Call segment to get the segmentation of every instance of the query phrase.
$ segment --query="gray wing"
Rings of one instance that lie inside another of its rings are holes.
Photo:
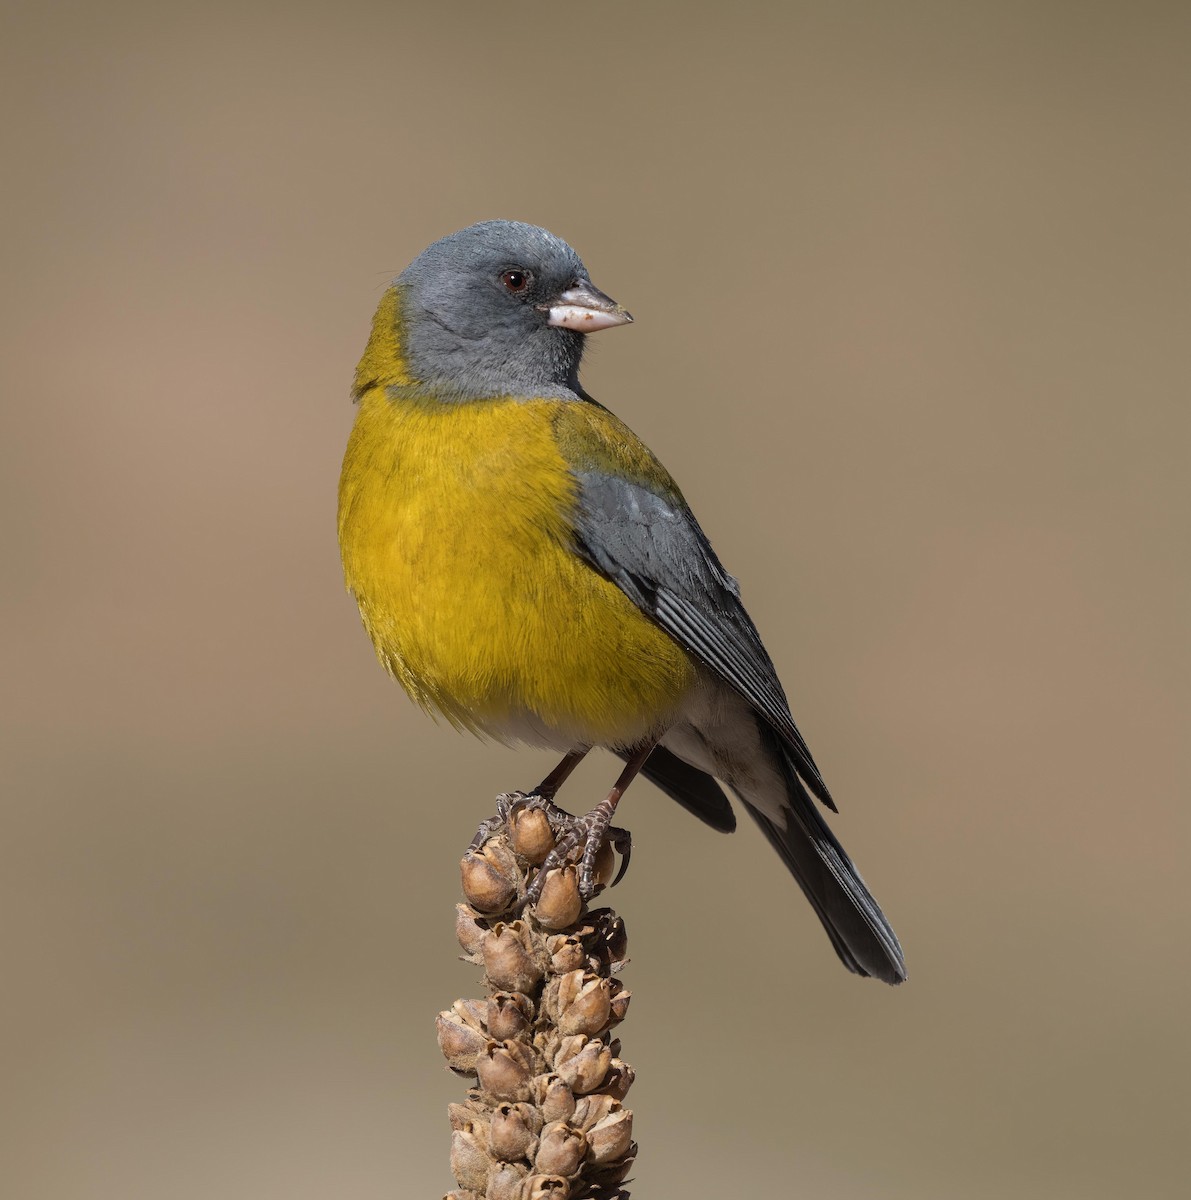
[[[834,812],[836,807],[806,744],[795,725],[775,669],[739,597],[737,582],[725,571],[690,510],[681,502],[664,498],[645,487],[598,471],[576,472],[580,492],[575,536],[579,552],[594,568],[613,582],[650,618],[747,701],[774,731],[812,793]]]

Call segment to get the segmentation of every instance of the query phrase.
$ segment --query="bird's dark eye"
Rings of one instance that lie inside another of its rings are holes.
[[[518,269],[510,269],[503,272],[500,278],[503,285],[510,293],[523,293],[528,287],[533,278],[531,272]]]

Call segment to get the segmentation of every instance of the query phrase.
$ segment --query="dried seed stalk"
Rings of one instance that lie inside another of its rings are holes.
[[[476,1079],[464,1102],[450,1105],[451,1168],[459,1187],[444,1200],[628,1200],[624,1184],[638,1149],[632,1138],[632,1113],[622,1104],[635,1073],[620,1057],[620,1041],[610,1031],[624,1018],[630,995],[616,977],[627,958],[624,922],[608,907],[589,911],[580,896],[576,869],[569,864],[550,873],[534,906],[524,901],[537,869],[555,845],[555,832],[541,809],[519,808],[478,852],[469,852],[460,866],[466,904],[457,905],[456,934],[467,961],[484,967],[488,993],[484,999],[458,1000],[438,1017],[438,1041],[452,1071]],[[601,883],[611,877],[612,855],[609,849],[598,864]]]

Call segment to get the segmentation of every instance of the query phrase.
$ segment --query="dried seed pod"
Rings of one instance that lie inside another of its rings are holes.
[[[491,839],[477,851],[468,851],[461,863],[462,891],[473,908],[484,914],[496,914],[506,912],[516,898],[521,874],[511,850],[503,839]]]
[[[587,1043],[589,1039],[581,1035],[574,1035],[563,1037],[555,1032],[552,1036],[546,1037],[543,1052],[556,1066],[560,1062],[573,1057],[581,1051]]]
[[[579,891],[578,873],[573,866],[567,865],[547,872],[540,894],[533,911],[538,922],[548,930],[561,930],[575,923],[582,911],[583,901]]]
[[[463,1128],[452,1132],[450,1159],[451,1170],[459,1186],[477,1192],[485,1191],[488,1183],[491,1163],[486,1139],[476,1128]]]
[[[550,1175],[534,1175],[526,1180],[523,1200],[568,1200],[571,1194],[570,1182],[562,1176]]]
[[[587,1158],[597,1165],[609,1164],[621,1158],[628,1150],[632,1142],[632,1113],[615,1102],[616,1107],[587,1130]]]
[[[453,1070],[471,1074],[475,1069],[476,1056],[484,1049],[488,1039],[482,1025],[467,1006],[467,1002],[457,1001],[451,1010],[439,1013],[436,1023],[439,1047]]]
[[[528,1175],[528,1168],[520,1163],[510,1162],[498,1165],[490,1174],[485,1200],[523,1200],[525,1184]]]
[[[606,1077],[600,1091],[618,1100],[623,1100],[635,1079],[635,1071],[631,1065],[618,1058],[613,1057]]]
[[[531,994],[543,977],[543,970],[533,956],[528,931],[522,921],[514,921],[506,924],[499,923],[492,928],[483,943],[482,954],[489,982],[499,990]]]
[[[489,928],[471,907],[465,904],[456,904],[456,937],[461,947],[469,957],[474,959],[480,954],[483,941]]]
[[[513,1161],[532,1157],[536,1142],[536,1137],[542,1126],[542,1119],[536,1108],[526,1103],[503,1103],[494,1109],[489,1130],[489,1142],[492,1153],[501,1161]]]
[[[600,1189],[593,1193],[602,1197],[609,1193],[603,1189],[610,1189],[624,1180],[628,1175],[634,1163],[637,1151],[636,1143],[633,1143],[623,1158],[606,1165],[589,1164],[584,1172],[584,1179],[590,1179],[593,1188]],[[627,1193],[611,1193],[615,1195],[627,1195]]]
[[[554,1062],[555,1069],[576,1095],[583,1095],[596,1090],[604,1083],[612,1057],[609,1048],[600,1041],[592,1041],[582,1035],[564,1038],[563,1045]],[[576,1042],[582,1043],[575,1047]]]
[[[568,1176],[573,1175],[583,1161],[587,1152],[587,1143],[583,1133],[570,1124],[560,1121],[543,1127],[534,1163],[536,1171],[551,1175]]]
[[[487,1000],[486,1023],[490,1036],[497,1040],[506,1040],[518,1036],[526,1030],[535,1013],[532,1001],[522,993],[502,991],[492,994]]]
[[[558,1027],[564,1035],[576,1034],[597,1035],[607,1026],[611,1009],[609,980],[579,971],[570,973],[561,980],[558,1001]]]
[[[521,1101],[528,1098],[531,1073],[518,1049],[519,1045],[516,1041],[504,1042],[489,1042],[475,1060],[475,1067],[482,1090],[498,1100]]]
[[[594,878],[598,887],[605,887],[610,883],[615,871],[615,854],[611,843],[605,839],[601,844],[596,856],[594,867]]]
[[[456,1012],[473,1028],[482,1030],[485,1024],[487,1008],[486,1002],[478,999],[458,999],[452,1006],[452,1010]]]
[[[610,1010],[609,1019],[610,1023],[615,1024],[624,1021],[631,998],[631,992],[621,984],[613,982],[611,986],[610,995]]]
[[[576,1101],[575,1112],[571,1119],[571,1123],[585,1132],[615,1109],[618,1103],[614,1098],[604,1094],[592,1094],[580,1098]]]
[[[533,1096],[545,1122],[551,1122],[569,1119],[575,1111],[576,1101],[574,1094],[564,1080],[556,1074],[539,1075],[534,1081]]]
[[[623,919],[611,909],[603,908],[591,914],[597,929],[598,956],[609,964],[613,970],[617,970],[627,959],[627,935]]]
[[[580,940],[572,934],[555,934],[546,938],[546,949],[549,960],[549,970],[556,975],[562,975],[570,971],[585,967],[587,962],[587,954]]]
[[[554,989],[554,1005],[550,1013],[556,1018],[567,1007],[571,1004],[582,988],[586,980],[591,977],[588,973],[581,969],[575,969],[561,976],[555,981],[557,985]]]
[[[483,1105],[477,1105],[474,1101],[464,1104],[452,1103],[448,1104],[448,1114],[452,1130],[456,1130],[475,1125],[486,1125],[489,1115],[487,1107]]]
[[[532,865],[540,865],[555,847],[556,841],[546,813],[540,808],[519,807],[512,815],[510,822],[510,838],[514,850]]]

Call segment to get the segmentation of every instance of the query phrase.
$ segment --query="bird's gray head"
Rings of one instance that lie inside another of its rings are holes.
[[[582,261],[570,246],[544,229],[518,222],[495,220],[477,224],[432,243],[396,280],[401,312],[402,349],[411,376],[441,396],[560,395],[578,391],[577,374],[586,333],[631,321],[631,315],[592,285]]]

